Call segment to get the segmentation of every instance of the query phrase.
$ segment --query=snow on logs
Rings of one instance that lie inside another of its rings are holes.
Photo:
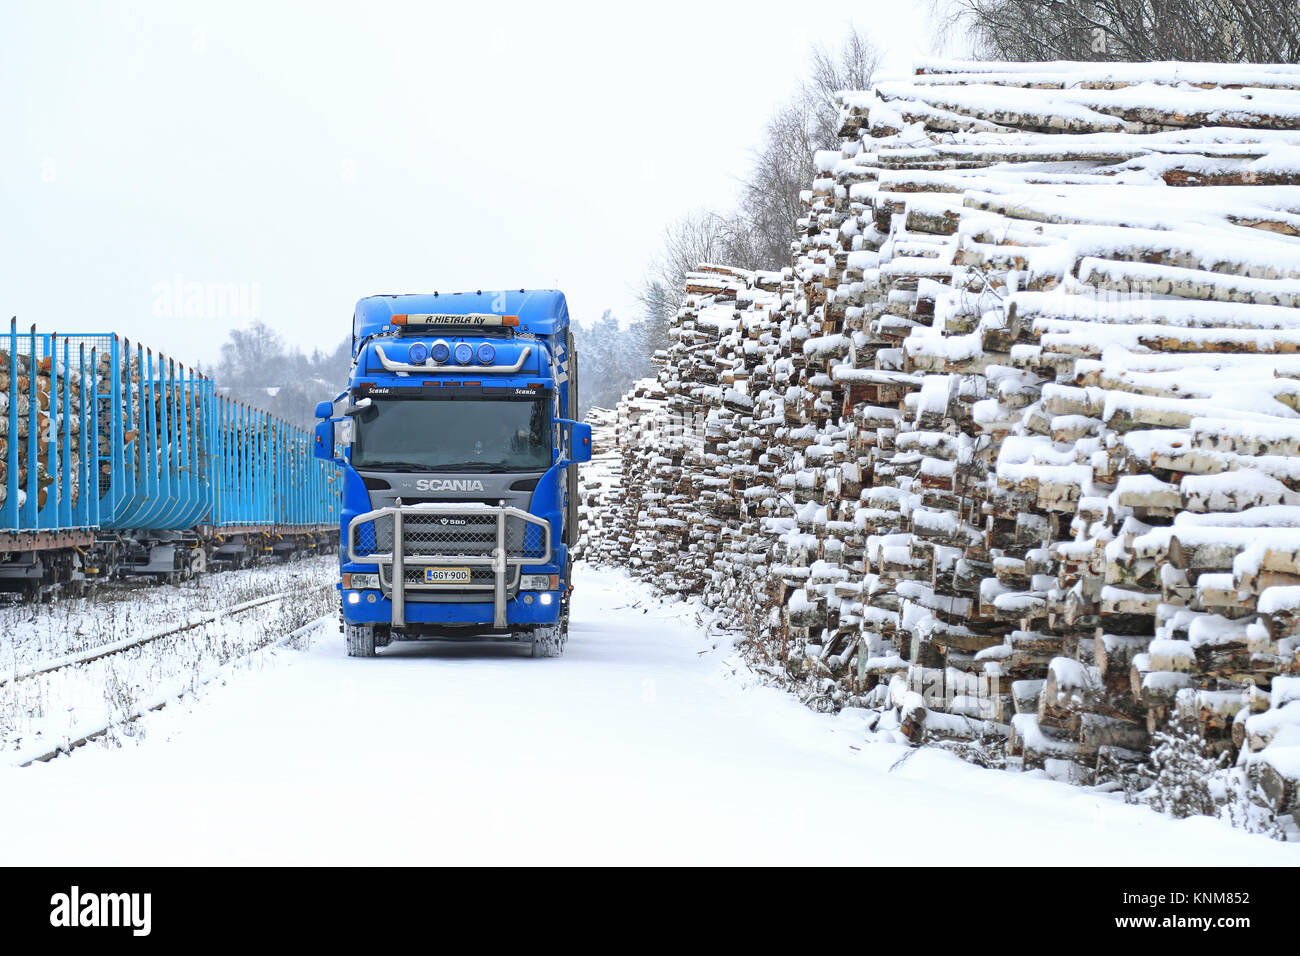
[[[817,706],[869,706],[908,738],[1003,738],[1012,760],[1030,768],[1068,763],[1084,780],[1109,761],[1141,761],[1172,716],[1191,722],[1216,748],[1243,755],[1279,810],[1295,811],[1300,770],[1300,293],[1300,73],[1296,67],[1170,64],[939,64],[843,98],[842,148],[819,153],[792,266],[777,275],[704,264],[692,275],[656,380],[637,383],[607,428],[622,461],[616,493],[590,495],[592,553],[629,565],[664,589],[730,608],[758,665],[788,674]]]

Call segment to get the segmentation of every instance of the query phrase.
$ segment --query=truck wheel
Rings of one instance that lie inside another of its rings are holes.
[[[375,633],[373,625],[362,625],[347,623],[346,628],[346,634],[347,652],[349,657],[376,657]]]
[[[557,657],[561,656],[567,635],[564,629],[557,625],[536,628],[533,632],[531,647],[531,656],[535,658],[542,657]]]

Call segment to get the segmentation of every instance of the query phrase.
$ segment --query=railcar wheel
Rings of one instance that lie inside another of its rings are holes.
[[[347,623],[346,628],[346,634],[347,652],[349,657],[376,657],[375,629],[373,625],[363,625]]]

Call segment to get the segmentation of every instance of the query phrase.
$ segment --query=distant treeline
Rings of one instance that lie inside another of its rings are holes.
[[[579,372],[579,418],[584,417],[592,406],[613,408],[634,381],[649,374],[655,344],[649,340],[653,330],[648,322],[641,321],[624,328],[610,310],[606,310],[598,321],[587,327],[575,322],[574,333]]]
[[[346,387],[351,361],[351,337],[345,337],[329,350],[315,349],[310,355],[287,345],[280,335],[262,321],[257,321],[246,329],[234,329],[221,349],[221,357],[214,369],[203,369],[211,373],[219,391],[235,399],[272,413],[296,425],[310,428],[314,423],[314,409],[319,401],[333,398]]]

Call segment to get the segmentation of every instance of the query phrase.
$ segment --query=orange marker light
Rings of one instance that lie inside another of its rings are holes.
[[[408,316],[406,314],[395,314],[390,318],[390,323],[396,325],[406,325]]]

